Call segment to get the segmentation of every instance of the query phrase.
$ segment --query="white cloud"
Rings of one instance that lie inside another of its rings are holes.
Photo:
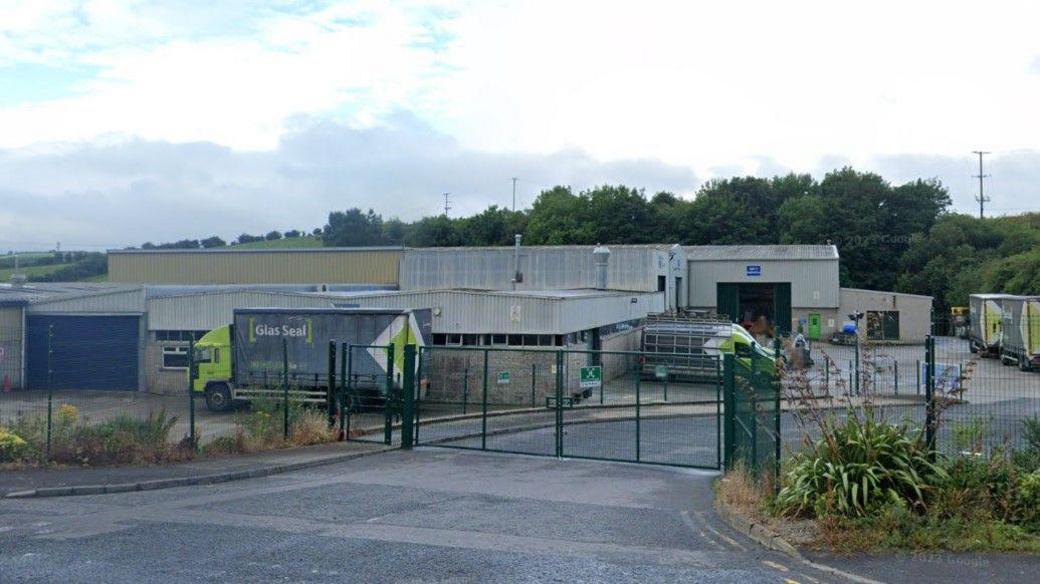
[[[48,247],[61,240],[67,247],[113,247],[218,234],[229,240],[242,232],[260,233],[275,229],[308,229],[324,224],[328,211],[356,206],[409,220],[440,212],[443,192],[452,192],[453,215],[473,214],[492,204],[510,205],[512,176],[520,176],[519,199],[529,204],[540,190],[562,183],[581,189],[604,183],[623,183],[648,189],[690,193],[698,181],[690,169],[648,160],[598,161],[575,149],[548,154],[492,154],[467,150],[408,114],[393,115],[389,126],[359,129],[311,119],[297,119],[273,151],[244,152],[211,143],[173,143],[154,141],[120,141],[103,145],[91,143],[41,151],[0,150],[0,198],[6,202],[0,212],[0,249]]]

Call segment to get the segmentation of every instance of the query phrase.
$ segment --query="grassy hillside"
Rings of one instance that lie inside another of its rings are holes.
[[[246,243],[233,246],[236,249],[281,249],[304,248],[322,247],[322,242],[317,237],[309,236],[304,237],[292,238],[286,238],[275,240],[269,240]]]
[[[30,277],[47,275],[55,272],[63,268],[74,265],[70,263],[48,265],[20,267],[17,272],[25,274]],[[12,267],[7,269],[0,269],[0,282],[8,282],[15,271]]]

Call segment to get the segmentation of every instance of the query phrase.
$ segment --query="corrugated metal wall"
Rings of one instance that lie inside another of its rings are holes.
[[[331,298],[315,295],[250,291],[237,291],[194,294],[151,298],[147,300],[148,330],[211,330],[231,323],[234,308],[277,307],[292,308],[320,308],[333,306]]]
[[[128,289],[123,289],[92,294],[75,296],[68,298],[56,298],[37,302],[30,305],[27,309],[27,313],[141,313],[145,311],[145,295],[143,289],[139,287]]]
[[[428,308],[441,309],[433,317],[433,331],[437,333],[502,333],[525,334],[559,334],[579,331],[642,317],[651,312],[663,311],[663,296],[657,293],[618,294],[563,297],[544,297],[459,291],[434,291],[375,296],[345,297],[334,302],[340,306],[380,307],[387,308]]]
[[[0,307],[0,391],[8,387],[13,388],[22,388],[23,309],[20,305],[9,307]]]
[[[111,282],[162,284],[250,284],[325,283],[332,284],[363,283],[397,285],[401,249],[373,249],[355,250],[330,248],[321,249],[237,251],[239,250],[116,252],[108,253],[108,277]]]
[[[514,270],[513,247],[497,248],[439,248],[406,250],[401,261],[400,288],[405,291],[416,290],[467,288],[486,290],[511,290]],[[595,246],[537,247],[521,247],[519,264],[524,280],[516,286],[518,290],[545,290],[591,288],[595,287],[595,275],[592,251]],[[611,251],[608,273],[608,288],[616,290],[657,291],[657,276],[669,274],[667,250],[646,246],[608,246]]]
[[[931,331],[931,320],[932,298],[924,296],[846,288],[842,288],[839,316],[842,322],[847,319],[846,315],[854,310],[867,311],[899,311],[900,341],[917,343],[924,342],[925,338]],[[865,323],[861,326],[865,329]]]
[[[689,261],[689,306],[699,308],[710,308],[716,305],[716,283],[753,283],[791,282],[792,308],[837,308],[840,302],[839,293],[839,261],[835,260],[752,261],[741,260],[733,261]],[[761,266],[760,276],[748,276],[748,265]]]

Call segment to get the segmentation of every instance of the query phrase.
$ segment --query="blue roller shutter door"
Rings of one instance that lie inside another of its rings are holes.
[[[140,317],[135,315],[28,315],[26,337],[27,351],[27,384],[30,389],[47,389],[48,335],[51,334],[50,350],[51,382],[53,389],[70,390],[138,390],[139,331]]]

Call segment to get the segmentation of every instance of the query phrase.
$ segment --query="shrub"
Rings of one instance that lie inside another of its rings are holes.
[[[790,515],[802,515],[860,517],[873,514],[886,505],[905,506],[911,508],[923,508],[930,491],[945,478],[944,470],[929,460],[929,452],[920,435],[912,437],[910,428],[906,424],[896,425],[876,419],[873,412],[868,410],[862,419],[851,412],[846,421],[833,427],[831,434],[816,442],[813,449],[797,454],[784,477],[785,482],[774,503],[779,512]]]
[[[28,452],[28,443],[16,434],[0,426],[0,462],[17,462],[23,460]]]
[[[336,431],[328,426],[328,418],[324,412],[316,409],[305,409],[294,416],[292,421],[290,439],[296,445],[307,445],[323,443],[333,441],[336,437]]]
[[[124,413],[97,424],[76,427],[71,440],[52,440],[51,458],[56,462],[82,464],[117,464],[151,462],[160,462],[166,460],[171,451],[169,434],[178,419],[174,416],[169,416],[165,411],[150,413],[144,420]]]
[[[1026,444],[1026,450],[1035,453],[1040,453],[1040,417],[1035,415],[1030,418],[1022,419],[1022,430],[1023,438]]]

